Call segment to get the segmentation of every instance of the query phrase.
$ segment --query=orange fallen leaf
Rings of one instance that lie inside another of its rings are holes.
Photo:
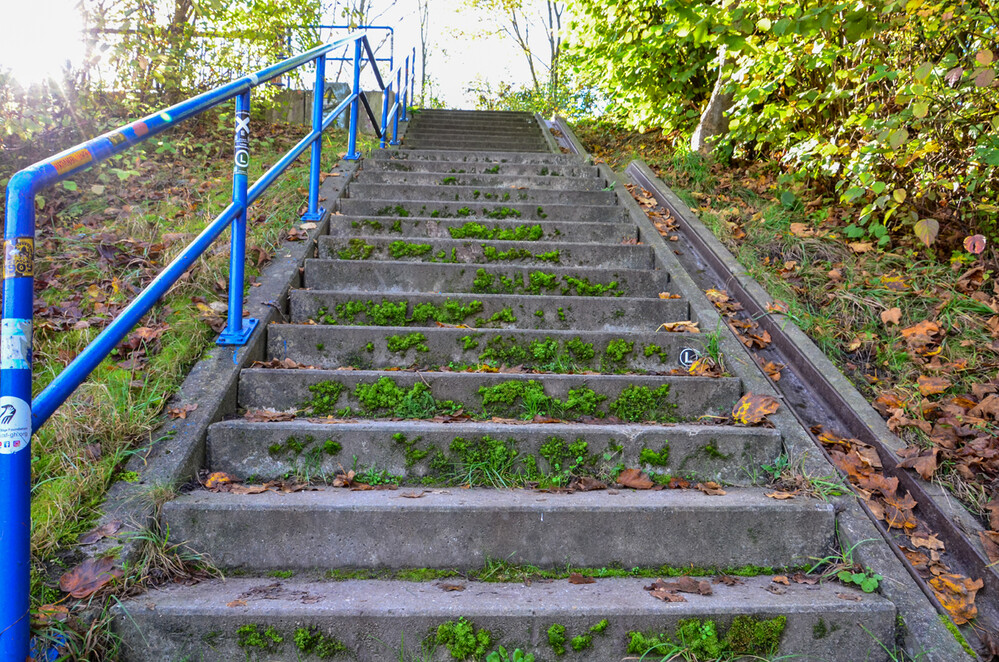
[[[78,599],[86,598],[113,580],[124,576],[123,569],[114,567],[115,560],[109,556],[99,558],[91,558],[86,560],[60,577],[59,587],[63,591]]]
[[[650,489],[654,486],[653,482],[645,473],[638,469],[625,469],[618,474],[617,482],[626,487],[643,490]]]
[[[932,395],[941,393],[951,386],[951,382],[947,379],[939,376],[933,377],[932,376],[920,375],[917,380],[920,393],[924,396]]]
[[[897,307],[894,307],[884,311],[880,314],[880,318],[883,323],[887,325],[893,324],[896,325],[900,323],[902,314],[901,309]]]
[[[568,580],[570,584],[582,585],[595,583],[596,581],[593,577],[585,576],[578,573],[570,573]]]
[[[938,599],[947,611],[956,625],[963,625],[977,616],[977,608],[974,603],[977,591],[983,587],[984,583],[981,579],[975,580],[956,574],[941,574],[930,579],[929,583]]]
[[[723,496],[727,494],[718,483],[711,481],[707,481],[705,482],[696,484],[695,488],[707,495],[712,496]]]
[[[750,393],[745,394],[736,404],[732,411],[733,420],[746,425],[755,425],[761,423],[767,416],[776,412],[780,405],[779,401],[769,396]]]
[[[784,500],[793,498],[797,495],[795,493],[779,491],[775,491],[764,495],[767,497],[772,498],[779,500]]]
[[[773,582],[785,585],[789,585],[790,581],[787,576],[781,575],[772,577]]]

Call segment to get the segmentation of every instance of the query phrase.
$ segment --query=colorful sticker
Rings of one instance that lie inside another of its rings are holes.
[[[31,436],[31,413],[30,404],[19,398],[11,396],[2,396],[0,400],[0,454],[13,454],[28,448]]]
[[[27,277],[33,277],[33,262],[34,258],[33,237],[15,237],[17,238],[4,240],[4,278]]]
[[[28,319],[6,318],[0,322],[0,369],[4,370],[11,369],[31,369],[32,357],[32,320]]]
[[[234,157],[235,165],[235,173],[246,175],[249,162],[249,125],[250,119],[248,111],[242,110],[236,112],[235,137],[235,153]]]
[[[698,350],[691,348],[683,348],[679,354],[679,364],[685,368],[689,368],[702,356]]]
[[[64,174],[81,166],[91,162],[93,157],[89,149],[83,148],[56,160],[51,163],[58,174]]]
[[[108,140],[110,141],[113,146],[115,146],[125,141],[126,138],[120,131],[115,133],[108,136]]]
[[[131,127],[136,137],[140,137],[145,136],[148,132],[148,127],[145,122],[139,121],[132,124]]]

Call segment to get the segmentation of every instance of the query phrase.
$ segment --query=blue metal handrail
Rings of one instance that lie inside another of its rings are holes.
[[[75,146],[16,173],[7,184],[5,217],[3,302],[0,329],[0,662],[23,661],[29,652],[30,501],[30,437],[109,354],[149,310],[191,266],[227,227],[231,227],[231,244],[227,326],[218,339],[219,345],[245,346],[259,320],[243,318],[245,244],[247,208],[311,145],[311,160],[308,208],[302,220],[321,220],[326,211],[318,205],[323,133],[341,113],[350,108],[347,160],[359,159],[356,140],[359,105],[367,102],[359,83],[365,50],[384,94],[381,133],[383,148],[389,120],[393,119],[392,144],[398,144],[398,120],[405,120],[413,82],[400,78],[402,71],[411,76],[410,57],[394,71],[395,81],[383,86],[366,32],[359,31],[238,79]],[[232,202],[32,401],[32,347],[35,222],[35,195],[60,181],[231,99],[235,99],[235,146]],[[250,92],[254,87],[313,62],[316,66],[311,131],[253,184],[248,186]],[[324,117],[325,64],[332,49],[354,44],[352,92]],[[394,88],[396,100],[390,113],[387,100]],[[400,97],[398,91],[404,85],[410,89]]]

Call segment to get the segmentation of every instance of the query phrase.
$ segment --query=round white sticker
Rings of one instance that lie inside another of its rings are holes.
[[[25,449],[29,446],[31,435],[31,411],[30,404],[19,398],[4,395],[0,400],[0,454],[13,454]]]

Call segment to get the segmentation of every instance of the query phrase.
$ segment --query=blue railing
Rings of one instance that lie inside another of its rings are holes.
[[[226,228],[231,226],[231,243],[227,325],[217,341],[220,345],[243,346],[257,325],[256,319],[243,319],[246,210],[306,149],[312,147],[308,209],[302,220],[320,220],[326,211],[318,205],[323,133],[341,113],[350,108],[347,160],[360,158],[356,142],[359,105],[369,106],[359,84],[362,65],[369,61],[385,97],[379,134],[384,148],[391,120],[392,145],[398,144],[398,120],[405,120],[412,87],[410,57],[391,74],[389,86],[383,85],[366,32],[358,31],[89,140],[16,173],[8,182],[6,198],[2,324],[0,328],[0,662],[23,662],[28,655],[29,623],[31,437]],[[231,99],[235,99],[235,146],[232,202],[32,401],[32,333],[36,194],[68,177]],[[248,185],[250,91],[263,83],[314,62],[316,67],[311,131],[252,185]],[[353,46],[352,92],[329,113],[324,115],[325,65],[329,52],[343,46]],[[393,89],[396,93],[392,109],[388,108]]]

